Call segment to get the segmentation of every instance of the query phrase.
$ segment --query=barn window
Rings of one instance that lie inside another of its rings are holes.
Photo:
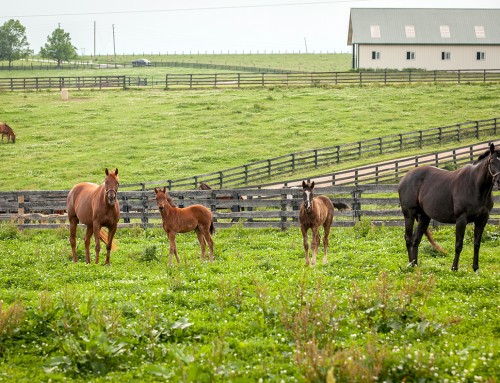
[[[449,26],[447,25],[441,25],[440,28],[441,37],[444,38],[449,38],[451,37],[450,30]]]
[[[451,58],[451,53],[449,52],[443,52],[445,51],[441,52],[441,59],[444,60],[450,60]]]
[[[479,61],[484,61],[485,59],[485,52],[477,52],[476,55],[476,60]]]
[[[378,25],[372,25],[370,26],[371,36],[373,38],[380,38],[381,36],[380,30],[380,26]]]
[[[416,37],[415,28],[413,25],[406,25],[405,28],[406,37],[409,38],[414,38]]]
[[[484,38],[486,37],[485,34],[484,26],[475,26],[475,32],[476,38]]]
[[[409,60],[415,60],[415,52],[411,51],[407,51],[406,54],[406,59]]]
[[[380,52],[378,51],[372,51],[372,60],[379,60],[380,58]]]

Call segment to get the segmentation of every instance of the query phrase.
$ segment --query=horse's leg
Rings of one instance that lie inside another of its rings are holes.
[[[112,247],[113,239],[115,234],[117,230],[117,225],[112,226],[114,227],[109,228],[108,235],[108,240],[106,245],[106,249],[107,253],[106,256],[105,265],[109,266],[110,264],[110,255]]]
[[[212,263],[214,259],[214,245],[210,232],[210,228],[209,230],[210,224],[205,230],[204,237],[208,245],[209,249],[209,258]]]
[[[90,243],[93,231],[93,226],[91,225],[87,225],[86,230],[85,236],[84,237],[85,251],[86,263],[89,264],[90,262]]]
[[[327,254],[329,243],[329,235],[331,227],[332,220],[327,220],[324,225],[324,237],[323,241],[324,249],[324,253],[323,264],[327,264]]]
[[[457,219],[456,224],[456,230],[455,255],[452,267],[453,272],[458,270],[459,259],[463,246],[463,240],[465,233],[467,223],[467,219],[464,214]]]
[[[199,227],[198,226],[195,230],[201,249],[201,260],[204,260],[205,258],[206,245],[204,236]]]
[[[474,230],[474,249],[473,266],[472,266],[474,271],[476,272],[479,268],[479,253],[482,235],[487,222],[487,218],[485,219],[480,221],[476,221],[475,223]]]
[[[169,264],[172,265],[173,257],[174,254],[179,265],[180,261],[177,250],[176,246],[176,242],[175,238],[176,234],[174,231],[168,231],[168,236],[170,244],[169,249]]]
[[[405,225],[405,240],[407,252],[408,256],[409,264],[414,265],[413,263],[412,252],[412,242],[413,236],[414,222],[415,222],[414,218],[409,216],[405,215],[404,221]]]
[[[93,223],[93,230],[95,242],[95,255],[96,253],[95,262],[97,264],[99,264],[99,255],[101,247],[100,240],[100,234],[101,226],[98,224]],[[89,261],[88,263],[90,263],[90,258]]]
[[[76,245],[76,235],[77,229],[78,219],[75,215],[75,217],[72,217],[69,219],[70,223],[70,242],[72,253],[73,258],[73,262],[76,263],[77,262]]]
[[[303,245],[305,253],[306,262],[306,266],[310,264],[309,253],[308,231],[309,230],[301,226],[301,231],[303,238]]]
[[[312,258],[311,265],[315,267],[316,262],[316,258],[320,240],[319,231],[319,226],[313,226],[312,231],[312,239],[311,243],[312,253]]]
[[[418,250],[422,237],[426,231],[429,225],[430,221],[430,217],[423,214],[421,214],[418,221],[417,227],[413,236],[411,248],[412,256],[410,263],[413,267],[418,265]]]

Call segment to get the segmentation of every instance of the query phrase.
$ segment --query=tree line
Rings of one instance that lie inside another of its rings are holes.
[[[7,61],[10,67],[14,61],[27,58],[35,52],[31,49],[26,34],[26,29],[19,20],[10,19],[0,27],[0,61]],[[57,61],[58,67],[63,62],[73,60],[78,56],[76,47],[72,45],[70,34],[59,27],[53,31],[51,35],[47,36],[47,41],[44,46],[40,48],[39,53],[42,58]]]

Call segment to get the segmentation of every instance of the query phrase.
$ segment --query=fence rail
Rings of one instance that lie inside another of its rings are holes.
[[[302,197],[301,190],[294,188],[285,188],[281,189],[243,189],[239,190],[183,191],[170,192],[180,207],[200,203],[212,209],[217,227],[228,227],[237,224],[253,228],[264,228],[271,227],[285,229],[298,225],[298,215]],[[336,201],[349,204],[353,209],[342,212],[337,212],[333,226],[351,227],[359,220],[364,218],[377,225],[403,226],[403,219],[396,191],[398,185],[383,185],[333,186],[316,189],[316,193],[328,195]],[[66,198],[68,191],[18,191],[14,192],[0,192],[0,221],[15,221],[20,229],[33,228],[55,228],[67,225],[67,217],[64,211]],[[156,204],[153,191],[121,191],[119,195],[121,211],[120,227],[160,227],[161,219]],[[500,196],[494,196],[495,205],[489,223],[497,225],[500,223]],[[219,199],[227,195],[235,197],[233,199]]]
[[[289,72],[269,69],[264,73],[262,68],[253,68],[255,73],[244,72],[240,73],[168,74],[163,77],[155,78],[131,76],[101,76],[55,77],[9,78],[0,79],[0,91],[31,90],[73,88],[79,89],[88,87],[101,88],[118,87],[118,88],[147,86],[156,87],[172,90],[179,89],[231,88],[258,87],[308,87],[350,85],[412,83],[475,83],[500,82],[500,70],[421,71],[408,71],[396,72],[390,71],[376,72]]]
[[[84,76],[70,77],[62,76],[60,77],[43,77],[21,78],[0,78],[0,91],[36,90],[51,89],[56,89],[60,90],[64,88],[73,89],[98,88],[100,89],[107,88],[125,88],[127,85],[126,76]]]
[[[198,188],[199,182],[204,181],[213,187],[222,188],[247,187],[253,185],[261,185],[267,180],[321,167],[356,160],[365,157],[399,152],[411,149],[420,149],[426,146],[454,142],[460,142],[465,139],[495,138],[499,128],[500,117],[491,119],[466,122],[453,125],[388,136],[341,145],[293,153],[218,171],[174,180],[162,180],[124,185],[125,187],[135,189],[146,189],[161,185],[166,186],[169,190],[180,189],[178,190]],[[373,178],[375,183],[382,182],[382,178],[378,181],[376,173]]]

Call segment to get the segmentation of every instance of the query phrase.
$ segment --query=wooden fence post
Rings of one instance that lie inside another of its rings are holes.
[[[25,197],[24,195],[18,195],[18,215],[20,216],[24,215],[25,211],[24,207]],[[24,218],[20,217],[19,216],[18,221],[19,229],[23,230],[23,226],[25,222]]]
[[[354,189],[352,193],[353,203],[352,202],[353,219],[356,220],[361,220],[361,205],[360,200],[362,192],[362,190],[360,189]]]

